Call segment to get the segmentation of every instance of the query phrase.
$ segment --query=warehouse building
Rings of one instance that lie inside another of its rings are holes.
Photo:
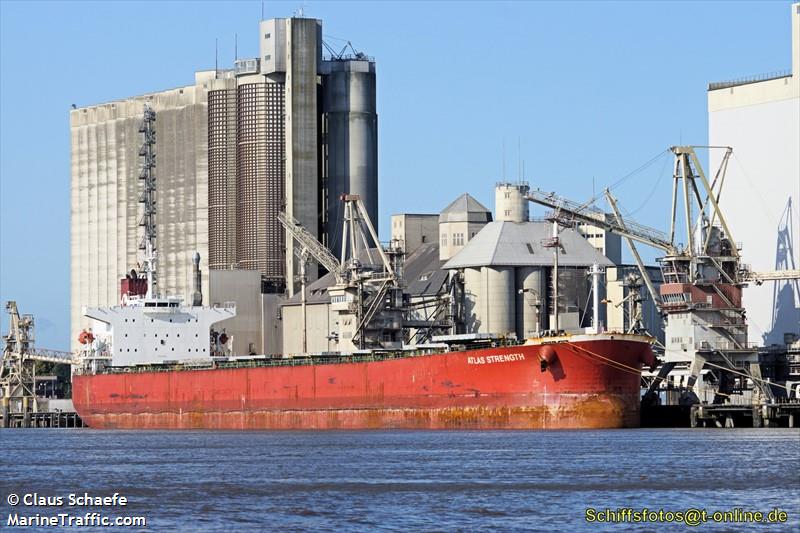
[[[735,216],[728,219],[733,239],[741,244],[744,262],[749,263],[754,271],[800,269],[800,117],[800,3],[791,4],[791,71],[708,84],[709,145],[733,147],[733,155],[728,167],[720,206],[725,213],[747,213],[747,216]],[[769,344],[783,344],[790,337],[800,337],[800,281],[768,281],[761,286],[751,285],[743,293],[743,304],[747,309],[749,342]],[[718,168],[724,154],[724,150],[710,150],[710,166],[713,171]]]

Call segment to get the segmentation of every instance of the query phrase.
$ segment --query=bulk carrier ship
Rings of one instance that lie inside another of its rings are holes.
[[[196,429],[345,429],[388,428],[442,429],[451,428],[503,429],[608,428],[639,427],[640,404],[640,369],[653,363],[649,337],[620,334],[589,334],[530,339],[523,343],[492,346],[489,341],[453,342],[445,348],[422,348],[411,351],[327,356],[305,356],[281,358],[258,357],[230,359],[214,358],[201,367],[194,363],[144,365],[136,367],[110,367],[95,373],[88,372],[73,376],[73,404],[85,424],[94,428]],[[200,332],[199,322],[185,322],[185,327],[175,326],[170,330],[189,336]],[[168,315],[191,316],[192,309],[179,307],[157,317],[161,323]],[[152,315],[143,307],[137,309],[144,320]]]
[[[352,339],[351,352],[265,356],[231,356],[227,332],[215,325],[237,314],[233,304],[205,308],[201,304],[199,256],[194,256],[195,288],[192,306],[184,306],[179,299],[154,296],[155,261],[146,261],[146,279],[133,271],[122,283],[122,306],[85,309],[85,315],[95,320],[96,327],[80,334],[82,364],[73,375],[73,405],[86,425],[97,428],[222,429],[458,428],[505,429],[606,428],[639,426],[641,368],[655,365],[650,336],[594,331],[568,334],[558,330],[522,341],[485,334],[434,335],[430,343],[407,346],[393,339],[393,326],[402,323],[403,291],[395,268],[379,246],[375,251],[384,259],[381,271],[368,270],[355,249],[351,259],[340,262],[296,222],[282,216],[282,221],[301,245],[302,255],[312,254],[336,276],[337,282],[330,290],[333,311],[340,313],[338,338]],[[365,222],[376,238],[358,197],[347,197],[346,212],[349,223]],[[594,269],[595,295],[600,270]],[[305,322],[298,335],[305,336]]]
[[[346,233],[352,236],[364,225],[377,247],[358,250],[355,244],[364,238],[346,238],[341,262],[296,222],[283,214],[279,219],[299,244],[301,258],[315,257],[337,280],[330,290],[332,311],[339,313],[337,339],[350,339],[350,351],[333,353],[232,356],[227,332],[217,324],[236,315],[235,305],[201,306],[199,255],[195,255],[193,305],[186,306],[177,298],[162,298],[154,294],[156,268],[152,245],[146,243],[145,277],[135,271],[121,281],[121,305],[83,311],[98,326],[81,334],[81,362],[73,377],[73,405],[86,425],[97,428],[222,429],[273,429],[454,428],[501,429],[610,428],[637,427],[639,423],[642,366],[654,367],[650,336],[602,331],[597,326],[568,334],[557,329],[524,341],[487,334],[468,333],[432,336],[429,342],[409,346],[402,343],[403,311],[407,303],[397,264],[381,246],[358,196],[344,196]],[[378,270],[357,258],[371,252],[381,257]],[[556,229],[549,242],[557,261],[560,243]],[[596,310],[600,269],[592,270]],[[305,306],[305,271],[301,272],[301,302]],[[304,307],[301,331],[304,349],[306,331]]]
[[[341,261],[291,217],[282,213],[278,218],[295,242],[300,264],[303,350],[299,354],[233,356],[227,332],[217,325],[236,314],[235,305],[202,306],[199,259],[195,254],[192,305],[184,305],[179,298],[159,297],[156,278],[154,112],[146,107],[141,130],[144,137],[142,179],[144,265],[121,281],[121,302],[118,306],[84,309],[97,326],[79,335],[83,348],[73,376],[73,403],[84,424],[96,428],[222,429],[455,428],[498,429],[608,428],[639,426],[641,368],[655,366],[649,335],[603,332],[597,318],[599,268],[593,269],[595,319],[592,326],[568,334],[558,328],[558,306],[554,306],[555,327],[548,333],[524,340],[477,333],[458,333],[446,319],[437,324],[445,334],[427,336],[430,342],[407,345],[402,331],[411,324],[418,328],[421,322],[404,320],[409,303],[402,278],[402,254],[384,250],[358,195],[342,195],[344,214]],[[306,265],[312,258],[336,279],[329,289],[332,312],[338,313],[339,352],[306,353]],[[544,245],[554,250],[554,301],[558,302],[559,227],[554,223],[553,238]],[[458,299],[457,275],[453,275],[447,305],[452,309]]]

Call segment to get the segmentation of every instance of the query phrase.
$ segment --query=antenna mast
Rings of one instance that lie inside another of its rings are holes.
[[[138,132],[143,133],[144,141],[139,152],[141,159],[141,166],[139,178],[144,181],[144,189],[139,201],[144,205],[144,213],[140,224],[144,229],[144,234],[139,249],[145,251],[144,268],[147,278],[147,287],[146,298],[152,298],[157,295],[156,286],[156,225],[155,221],[156,207],[155,189],[156,185],[155,166],[155,148],[156,138],[155,126],[156,114],[148,104],[144,103],[144,117]]]

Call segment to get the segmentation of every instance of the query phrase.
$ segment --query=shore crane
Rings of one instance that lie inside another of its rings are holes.
[[[334,255],[295,219],[286,213],[279,213],[278,219],[288,233],[287,238],[294,238],[300,245],[301,270],[300,274],[303,340],[303,347],[306,348],[306,265],[309,259],[313,258],[336,278],[336,284],[329,289],[331,300],[331,310],[340,314],[339,325],[340,331],[331,333],[345,349],[396,348],[402,345],[402,314],[403,300],[401,282],[397,267],[383,249],[363,203],[359,195],[344,194],[341,199],[344,203],[344,221],[341,260]],[[379,254],[379,262],[372,260],[373,249]],[[370,269],[361,263],[365,257],[369,259]]]
[[[0,394],[2,394],[2,425],[8,427],[10,414],[22,414],[26,421],[23,425],[27,426],[30,413],[38,411],[35,387],[35,362],[43,362],[72,365],[78,362],[70,352],[38,349],[34,348],[34,317],[29,314],[20,315],[15,301],[7,301],[6,310],[9,316],[9,329],[7,335],[3,336],[3,354],[0,363]]]
[[[800,278],[800,270],[754,272],[742,264],[740,254],[719,204],[727,163],[732,151],[731,147],[714,147],[726,150],[712,183],[708,181],[693,146],[674,146],[669,149],[674,155],[670,231],[666,233],[623,217],[615,198],[607,188],[604,193],[613,213],[608,214],[593,206],[576,202],[539,190],[532,191],[526,198],[530,201],[553,209],[555,218],[567,221],[587,223],[622,236],[628,244],[644,282],[665,321],[665,359],[659,374],[648,392],[652,392],[677,364],[688,364],[691,370],[687,386],[693,390],[701,371],[706,366],[719,371],[719,382],[714,399],[714,403],[724,403],[734,389],[736,375],[749,377],[764,395],[771,397],[771,389],[763,385],[756,349],[748,342],[745,311],[742,305],[742,288],[748,283]],[[664,280],[658,291],[650,278],[636,247],[636,243],[647,245],[665,253],[659,260]],[[682,202],[685,244],[677,244],[678,206]]]

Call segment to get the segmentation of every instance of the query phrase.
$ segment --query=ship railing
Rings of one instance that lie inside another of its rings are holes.
[[[705,351],[757,351],[759,346],[758,343],[750,342],[734,342],[733,340],[721,339],[720,340],[712,341],[703,340],[695,343],[694,348]]]
[[[169,372],[202,368],[222,368],[226,369],[272,367],[318,365],[349,363],[373,362],[431,355],[436,354],[423,347],[416,351],[409,350],[389,351],[375,351],[371,353],[334,356],[315,355],[286,357],[276,356],[259,359],[254,358],[250,359],[210,361],[206,360],[204,366],[192,365],[190,360],[178,363],[141,365],[131,367],[108,367],[103,372],[115,374],[124,373]],[[480,346],[460,344],[450,345],[448,352],[458,352],[470,349],[489,349],[495,347],[521,345],[520,341],[509,338],[507,339],[497,339],[490,343]]]
[[[746,326],[746,322],[739,316],[729,318],[723,315],[721,316],[713,315],[711,316],[705,316],[699,320],[701,324],[705,326],[726,327],[742,327]]]
[[[213,361],[206,359],[198,359],[194,360],[187,360],[180,363],[184,366],[192,368],[210,367],[213,366]]]

